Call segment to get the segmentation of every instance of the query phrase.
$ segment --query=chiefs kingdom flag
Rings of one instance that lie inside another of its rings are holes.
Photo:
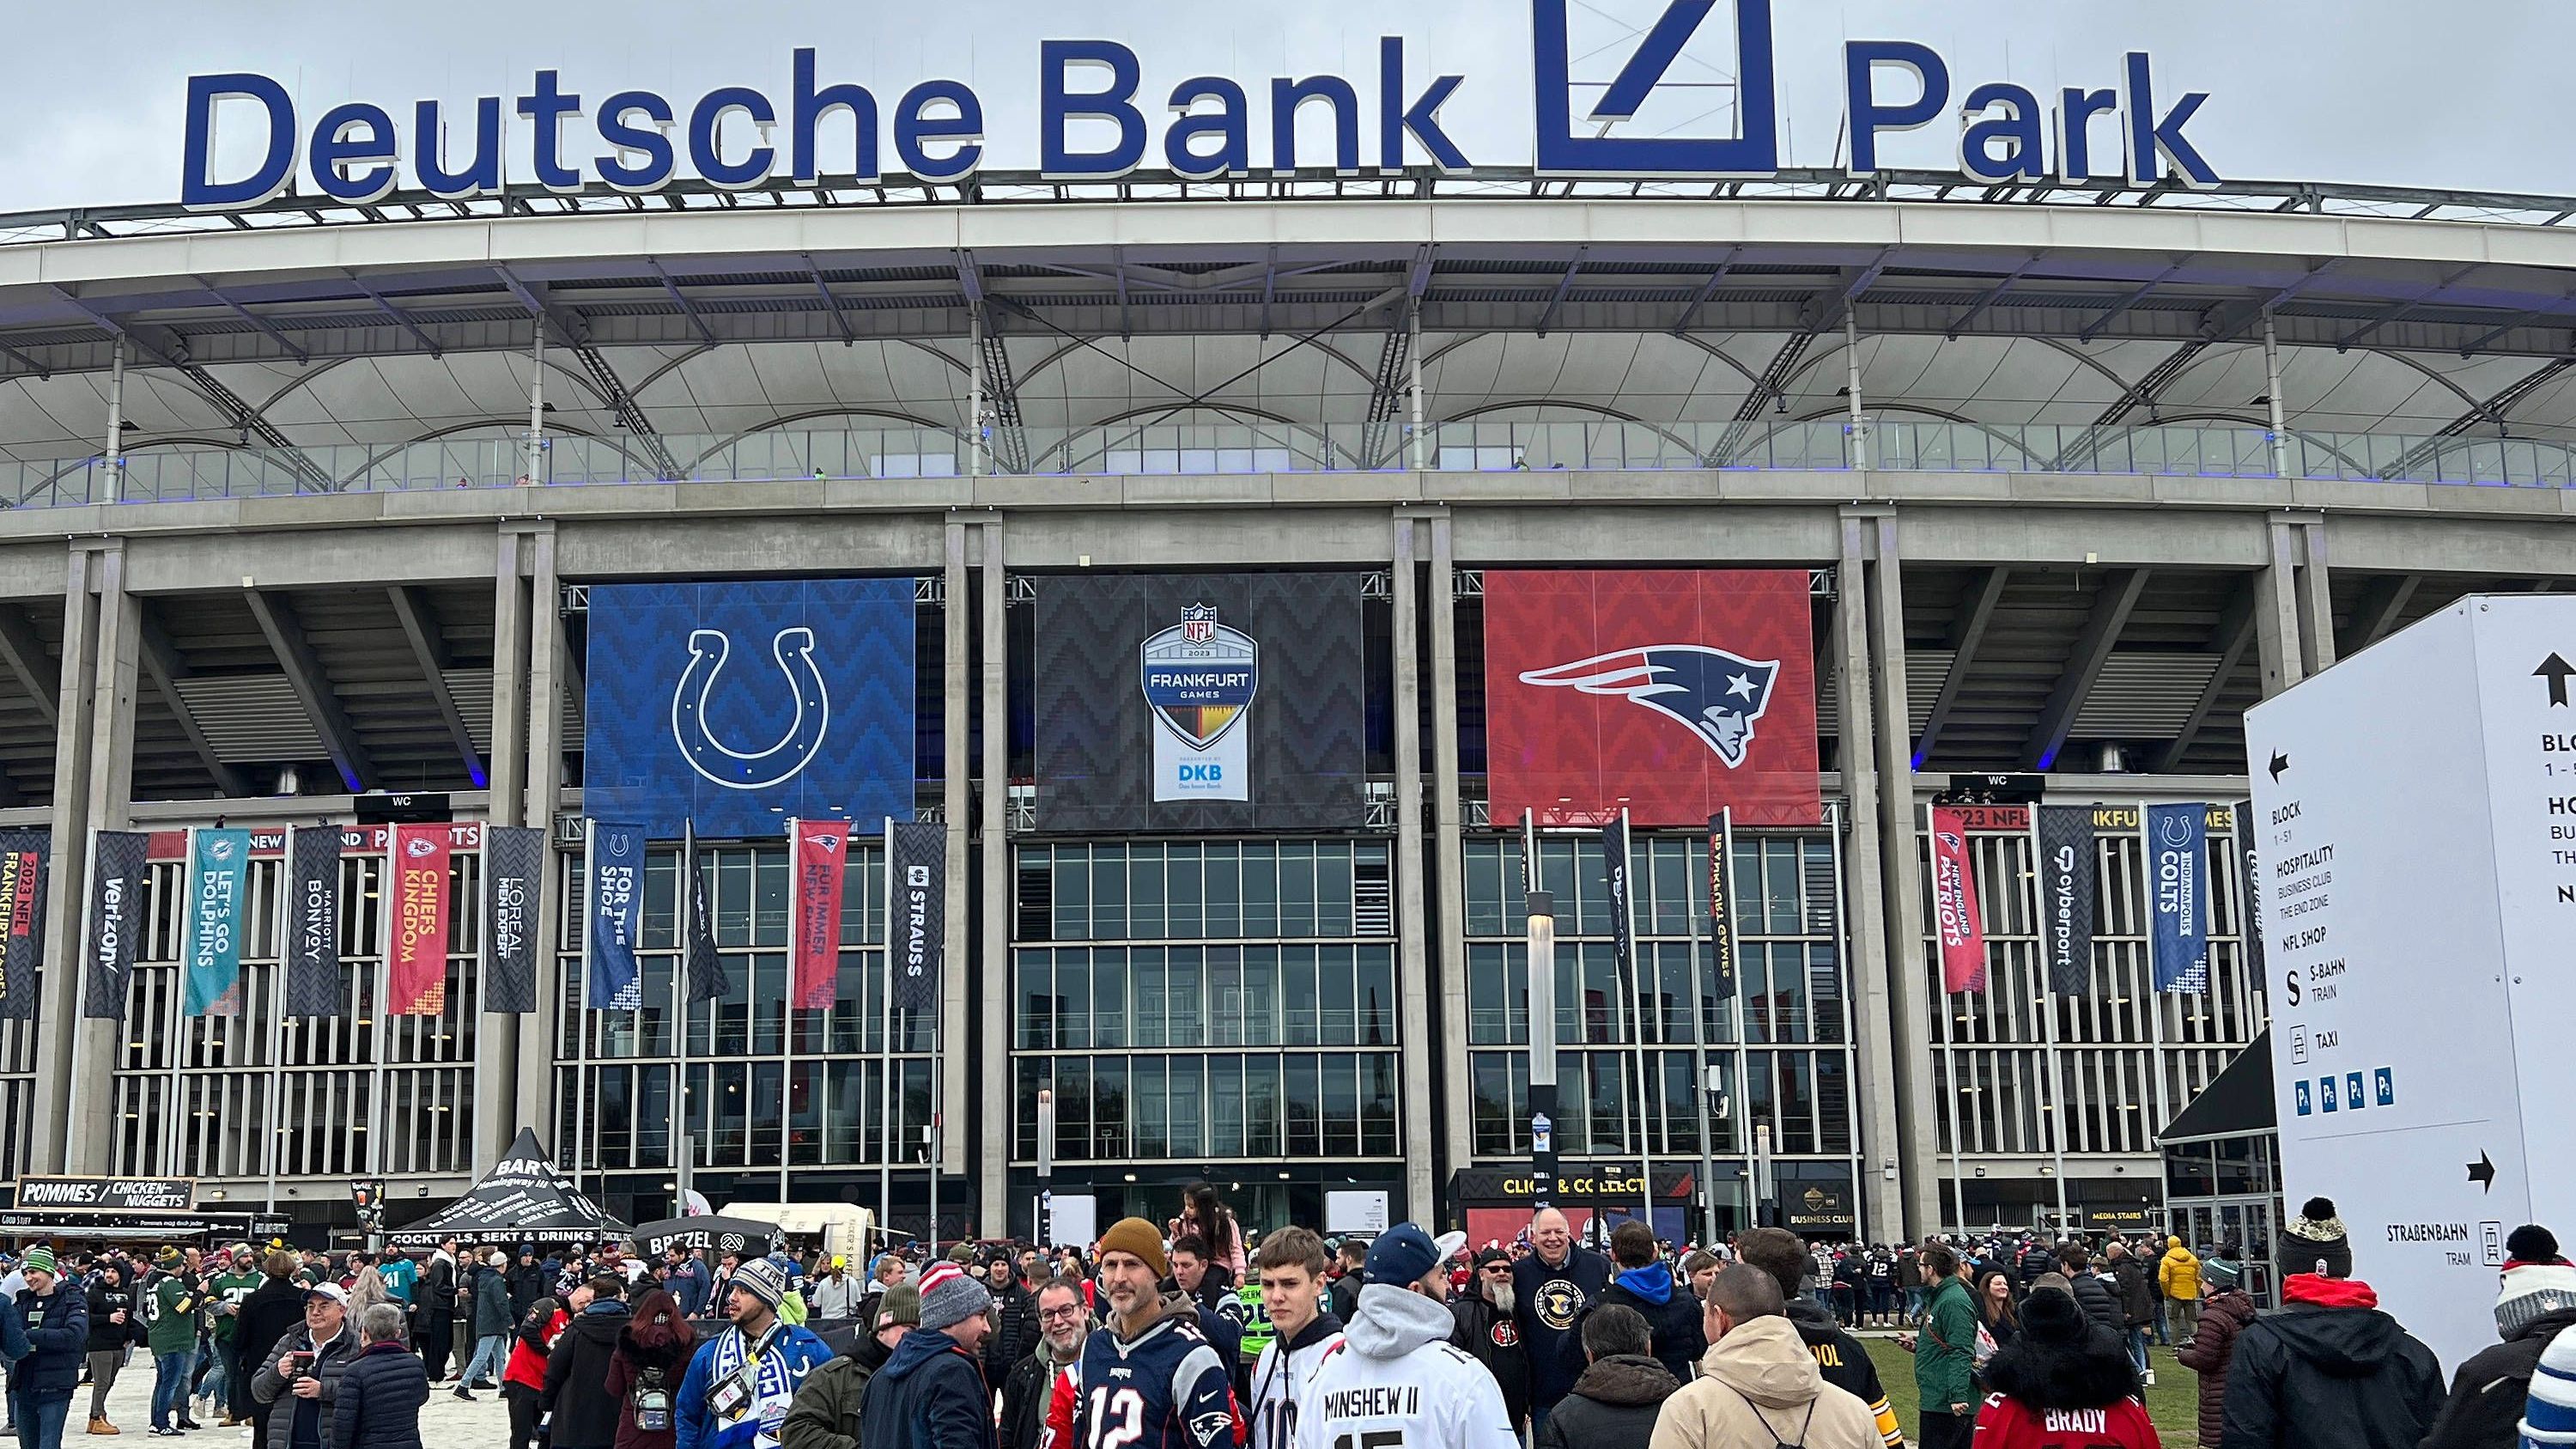
[[[1640,826],[1699,826],[1727,806],[1740,826],[1812,825],[1821,822],[1816,703],[1808,576],[1804,570],[1487,571],[1485,575],[1486,691],[1490,818],[1500,825],[1533,811],[1541,825],[1599,824],[1626,807]]]

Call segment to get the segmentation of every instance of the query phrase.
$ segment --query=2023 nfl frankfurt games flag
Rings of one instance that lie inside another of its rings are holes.
[[[1802,570],[1488,570],[1485,576],[1486,694],[1490,811],[1495,821],[1518,821],[1527,810],[1543,825],[1600,824],[1626,806],[1638,826],[1698,826],[1724,807],[1749,826],[1814,825],[1822,820],[1808,575]]]

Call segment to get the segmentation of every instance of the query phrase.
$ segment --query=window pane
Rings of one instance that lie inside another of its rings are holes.
[[[1158,842],[1130,846],[1128,876],[1130,892],[1129,934],[1136,939],[1161,939],[1166,935],[1164,849]]]
[[[1318,1059],[1309,1053],[1288,1058],[1285,1071],[1287,1154],[1312,1157],[1322,1152],[1321,1099]]]

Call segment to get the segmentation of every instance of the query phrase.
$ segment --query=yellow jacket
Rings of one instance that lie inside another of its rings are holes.
[[[2169,1237],[2167,1251],[2160,1261],[2158,1275],[2164,1295],[2169,1299],[2193,1301],[2200,1297],[2200,1260],[2182,1245],[2179,1237]]]

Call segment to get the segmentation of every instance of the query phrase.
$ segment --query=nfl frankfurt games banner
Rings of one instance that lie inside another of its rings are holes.
[[[43,946],[43,915],[49,875],[50,831],[39,829],[0,832],[0,1019],[29,1020],[36,1016],[38,968]]]
[[[2040,806],[2036,818],[2041,894],[2041,951],[2052,993],[2080,997],[2089,994],[2096,919],[2097,848],[2092,806]]]
[[[841,941],[841,919],[850,830],[848,822],[836,820],[791,821],[793,869],[791,919],[792,984],[789,1004],[796,1009],[828,1009],[835,1003]]]
[[[436,1015],[443,1011],[448,958],[451,834],[448,823],[396,825],[391,852],[395,875],[391,949],[388,954],[389,1013],[396,1015]]]
[[[82,1015],[87,1018],[123,1021],[139,936],[145,925],[144,894],[151,838],[144,832],[99,831],[93,834],[93,860],[84,952],[88,974]]]
[[[1731,997],[1736,989],[1736,951],[1727,848],[1731,834],[1731,818],[1721,812],[1708,820],[1708,884],[1717,989]]]
[[[678,839],[691,824],[702,838],[774,838],[781,818],[911,819],[914,809],[916,608],[911,577],[796,581],[601,585],[591,590],[585,702],[585,809],[598,818],[637,822],[651,839]]]
[[[307,1018],[335,1016],[342,1008],[339,891],[342,868],[341,828],[335,825],[292,827],[287,844],[288,898],[286,908],[284,977],[279,1009],[282,1016]]]
[[[1614,942],[1614,959],[1620,982],[1633,981],[1636,967],[1633,934],[1633,886],[1628,821],[1623,817],[1606,824],[1601,831],[1605,884]]]
[[[186,944],[183,950],[185,984],[183,1008],[186,1015],[238,1014],[242,945],[240,937],[251,833],[239,828],[200,828],[191,831],[186,890]]]
[[[1361,614],[1362,575],[1354,573],[1187,575],[1084,575],[1043,579],[1037,587],[1034,658],[1038,828],[1050,832],[1145,830],[1325,830],[1357,827],[1364,821],[1366,653]]]
[[[1931,809],[1932,887],[1935,932],[1940,946],[1945,992],[1970,992],[1983,989],[1987,975],[1987,957],[1965,821],[1955,808],[1935,806]]]
[[[892,1004],[896,1010],[924,1013],[934,1010],[938,1002],[945,927],[946,826],[939,824],[897,822],[890,826],[887,959],[893,963]]]
[[[1490,814],[1500,822],[1532,810],[1541,826],[1599,824],[1626,807],[1636,826],[1696,826],[1722,808],[1750,826],[1806,826],[1821,823],[1811,609],[1805,570],[1486,571],[1486,701]]]
[[[2198,993],[2208,989],[2207,937],[2205,927],[2207,805],[2192,803],[2148,806],[2144,813],[2150,894],[2153,907],[2149,945],[2156,990]]]
[[[482,1009],[488,1013],[533,1013],[538,1005],[538,902],[545,858],[545,832],[542,828],[489,826],[485,829],[483,860],[483,910],[485,953],[482,978]]]
[[[637,952],[642,926],[642,876],[647,840],[645,826],[592,820],[586,862],[588,894],[585,963],[587,1007],[593,1010],[636,1011],[642,1008],[642,984]]]

